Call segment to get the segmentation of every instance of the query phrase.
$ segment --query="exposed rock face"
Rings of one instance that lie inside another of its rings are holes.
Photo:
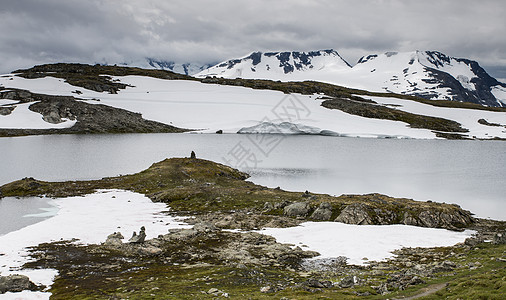
[[[284,215],[294,217],[306,217],[310,211],[310,207],[308,203],[306,202],[298,202],[289,205],[284,208]]]
[[[352,204],[344,208],[339,215],[335,220],[336,222],[340,222],[348,224],[366,225],[370,225],[374,224],[370,217],[368,212],[366,206],[362,204]]]
[[[328,203],[324,202],[320,204],[320,205],[313,213],[310,217],[310,219],[318,220],[323,221],[329,221],[332,215],[332,206]]]
[[[8,292],[20,292],[24,290],[30,290],[34,291],[39,289],[39,287],[29,280],[27,276],[15,274],[15,275],[4,276],[0,276],[0,294]]]
[[[435,228],[442,228],[455,229],[467,227],[468,225],[473,223],[473,221],[470,213],[462,210],[456,210],[452,212],[442,212],[435,210],[425,210],[420,212],[418,216],[418,220],[412,218],[407,216],[404,222],[406,224],[424,227]]]

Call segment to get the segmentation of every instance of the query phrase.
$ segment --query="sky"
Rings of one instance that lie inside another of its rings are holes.
[[[506,79],[506,6],[503,0],[360,0],[292,0],[288,1],[244,0],[107,0],[3,0],[0,9],[0,74],[42,63],[63,62],[106,63],[133,63],[149,58],[176,62],[213,63],[244,56],[255,51],[302,51],[326,49],[336,49],[352,66],[363,55],[393,51],[438,50],[450,56],[469,58],[477,61],[494,75]]]

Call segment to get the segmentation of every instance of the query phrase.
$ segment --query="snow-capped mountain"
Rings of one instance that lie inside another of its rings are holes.
[[[198,77],[214,76],[230,78],[234,78],[238,77],[245,78],[276,79],[286,79],[290,80],[294,77],[300,76],[309,78],[314,75],[320,72],[340,70],[348,70],[352,67],[334,50],[319,50],[321,51],[301,52],[255,52],[246,57],[239,59],[228,60],[205,70],[197,74]]]
[[[362,57],[353,68],[334,50],[324,50],[311,52],[282,52],[266,53],[256,52],[241,59],[235,59],[224,62],[203,71],[194,76],[200,77],[213,76],[229,78],[250,78],[292,81],[314,80],[342,85],[348,87],[380,92],[392,92],[401,94],[414,95],[429,99],[447,100],[476,103],[488,106],[506,106],[506,84],[500,82],[492,77],[475,61],[451,57],[436,51],[390,52],[379,55],[375,54]]]
[[[208,64],[186,63],[177,63],[173,61],[160,60],[151,58],[144,58],[146,59],[136,61],[124,62],[117,65],[135,67],[146,69],[155,69],[166,70],[181,74],[188,75],[194,75],[213,66],[215,64]]]
[[[148,65],[153,68],[157,69],[168,70],[176,73],[188,75],[194,75],[205,70],[214,64],[204,64],[204,65],[193,63],[185,63],[181,64],[170,61],[156,60],[151,58],[147,58]]]

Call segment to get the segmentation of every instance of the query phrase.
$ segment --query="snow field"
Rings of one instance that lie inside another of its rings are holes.
[[[154,203],[148,198],[143,195],[123,190],[104,190],[84,196],[54,199],[51,203],[59,209],[55,216],[40,222],[6,234],[0,237],[0,275],[5,276],[12,274],[24,274],[37,284],[51,285],[58,271],[49,269],[23,270],[18,270],[27,260],[28,251],[26,247],[35,246],[41,243],[63,240],[79,239],[78,243],[89,244],[97,244],[105,241],[107,236],[114,232],[121,232],[127,241],[134,231],[138,232],[141,226],[145,226],[148,240],[162,234],[166,234],[170,228],[176,228],[189,227],[162,212],[169,210],[164,203]],[[9,293],[13,295],[0,295],[0,299],[8,299],[12,296],[19,297],[18,293]],[[43,293],[47,300],[51,293]],[[30,293],[25,291],[24,294],[29,294],[28,299],[32,299]]]
[[[475,232],[468,230],[461,232],[456,232],[443,229],[426,228],[403,225],[352,225],[335,222],[306,222],[296,227],[284,228],[267,228],[258,232],[275,237],[278,242],[293,244],[305,250],[318,251],[321,255],[314,258],[335,258],[343,255],[348,258],[347,263],[361,265],[369,261],[379,261],[393,257],[392,251],[406,247],[436,247],[451,246],[463,241]]]
[[[173,125],[182,128],[193,129],[203,133],[213,133],[220,129],[227,133],[235,133],[243,128],[256,126],[263,122],[278,124],[285,122],[313,128],[315,133],[324,130],[333,132],[340,136],[381,138],[385,137],[427,139],[435,139],[436,135],[431,130],[410,128],[406,123],[401,122],[366,118],[322,107],[317,95],[301,95],[297,94],[287,95],[279,91],[258,90],[242,87],[220,85],[181,80],[167,80],[138,76],[127,76],[114,78],[132,86],[120,91],[116,94],[100,93],[69,85],[60,79],[50,77],[35,79],[27,79],[16,77],[12,80],[0,77],[0,83],[15,88],[27,89],[33,92],[60,95],[75,96],[73,91],[78,90],[82,92],[79,98],[88,99],[91,104],[103,104],[140,113],[147,119]],[[478,124],[477,120],[482,118],[490,122],[506,125],[505,113],[453,108],[442,108],[406,100],[391,98],[372,97],[376,102],[401,105],[398,109],[409,112],[455,120],[471,131],[469,135],[481,138],[506,137],[506,133],[504,127],[494,127]],[[59,124],[50,124],[43,121],[39,114],[28,111],[21,103],[10,116],[0,116],[0,128],[28,128],[26,124],[35,128],[58,128],[72,126],[72,120]]]

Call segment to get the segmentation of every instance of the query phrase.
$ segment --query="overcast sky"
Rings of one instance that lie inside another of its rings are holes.
[[[501,67],[506,71],[506,5],[504,0],[360,0],[296,0],[284,1],[226,0],[222,1],[156,0],[3,0],[0,7],[0,73],[6,73],[15,69],[50,62],[120,63],[141,60],[145,57],[181,62],[210,63],[243,56],[254,51],[305,50],[336,49],[352,66],[362,55],[392,51],[438,50],[452,56],[477,60],[481,65]]]

